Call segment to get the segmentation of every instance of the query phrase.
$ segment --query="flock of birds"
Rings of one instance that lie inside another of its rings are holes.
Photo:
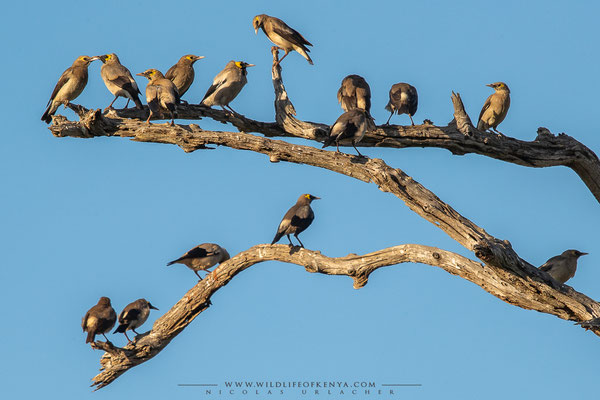
[[[143,108],[139,97],[141,93],[130,71],[122,64],[115,53],[92,57],[80,56],[61,76],[53,91],[42,119],[49,124],[61,103],[65,106],[80,95],[88,81],[88,65],[95,60],[102,61],[101,76],[107,88],[115,97],[105,111],[109,110],[119,97],[127,98],[126,108],[131,100],[139,110]],[[349,75],[343,79],[337,97],[344,112],[330,128],[329,137],[325,140],[323,148],[335,143],[338,153],[340,140],[349,138],[358,155],[362,156],[356,146],[366,132],[375,128],[374,120],[370,113],[371,103],[371,90],[365,79],[358,75]],[[158,69],[149,69],[136,75],[147,77],[146,98],[150,112],[147,122],[156,114],[160,116],[162,110],[169,113],[173,125],[180,99],[189,89],[194,79],[194,63],[205,57],[193,55],[185,55],[163,75]],[[86,343],[94,343],[96,335],[102,334],[108,342],[105,334],[111,330],[118,319],[119,325],[114,333],[123,332],[129,341],[126,331],[138,328],[147,320],[150,309],[157,309],[144,299],[139,299],[126,306],[117,318],[109,298],[101,297],[97,304],[88,311],[82,321],[83,331],[88,333]],[[200,104],[207,107],[220,106],[225,111],[236,113],[229,105],[247,83],[247,68],[255,65],[231,60],[214,79]],[[260,28],[277,47],[286,53],[277,61],[276,66],[292,51],[296,51],[313,65],[307,46],[313,46],[302,35],[278,18],[262,14],[254,17],[252,23],[256,34]],[[311,202],[320,198],[309,194],[303,194],[284,216],[273,239],[272,245],[286,235],[292,247],[291,234],[304,247],[298,235],[311,225],[314,218]],[[510,104],[510,90],[504,82],[497,82],[488,85],[496,91],[486,99],[479,116],[477,127],[480,131],[490,130],[502,136],[497,127],[506,117]],[[204,271],[231,258],[226,250],[217,244],[205,243],[195,247],[167,265],[178,263],[186,265],[201,279],[197,271]],[[386,125],[394,114],[408,114],[414,127],[413,119],[418,107],[418,93],[414,86],[402,82],[392,85],[389,94],[389,101],[385,108],[391,113]],[[574,250],[568,250],[552,258],[539,268],[561,284],[575,275],[578,257],[587,254]],[[214,270],[210,275],[214,278]]]

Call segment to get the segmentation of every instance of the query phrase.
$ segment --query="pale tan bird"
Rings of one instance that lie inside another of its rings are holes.
[[[342,81],[341,86],[337,93],[337,99],[344,111],[350,111],[351,109],[358,108],[366,111],[370,116],[371,100],[371,93],[369,85],[364,78],[358,75],[347,75]]]
[[[159,310],[145,299],[139,299],[127,305],[118,316],[119,325],[113,333],[124,333],[128,341],[131,342],[127,334],[127,330],[132,330],[136,335],[140,334],[134,329],[138,328],[145,323],[149,315],[150,309]]]
[[[413,117],[417,111],[418,105],[418,94],[416,88],[410,84],[401,82],[393,85],[389,92],[389,101],[385,108],[385,109],[391,113],[386,123],[387,126],[394,113],[400,114],[408,114],[410,118],[412,127],[414,124]]]
[[[228,105],[240,92],[247,82],[247,68],[255,65],[233,60],[228,62],[224,69],[214,78],[213,83],[209,88],[200,104],[209,107],[214,105],[221,106],[225,112],[227,107],[231,112],[236,112]]]
[[[116,321],[116,314],[111,305],[111,300],[107,297],[101,297],[96,305],[91,308],[85,315],[82,320],[82,328],[84,332],[88,332],[86,343],[94,343],[96,335],[102,334],[108,343],[109,341],[104,334],[108,332],[112,329]]]
[[[361,158],[363,156],[356,147],[356,143],[360,142],[369,128],[371,120],[366,111],[358,108],[354,108],[349,111],[342,114],[330,128],[329,136],[325,141],[322,148],[328,147],[330,145],[334,142],[336,143],[337,151],[339,153],[339,144],[340,140],[350,138],[353,146]]]
[[[291,247],[293,244],[289,234],[293,234],[300,244],[301,247],[304,248],[303,244],[299,239],[298,235],[311,225],[314,219],[314,213],[310,205],[313,200],[317,200],[321,198],[308,194],[303,194],[298,199],[295,205],[293,206],[287,211],[279,225],[275,236],[271,244],[278,242],[284,235],[288,238]]]
[[[497,130],[497,126],[505,119],[510,106],[510,91],[507,85],[502,82],[496,82],[485,86],[494,88],[495,92],[487,98],[480,113],[477,126],[477,129],[481,131],[485,131],[489,129],[501,135],[504,135]]]
[[[150,80],[146,88],[146,99],[150,110],[150,114],[146,122],[150,125],[150,120],[154,114],[160,114],[161,108],[169,111],[171,118],[171,126],[174,126],[174,119],[176,116],[176,108],[180,101],[179,95],[175,84],[170,80],[165,78],[161,72],[155,69],[149,69],[136,75],[140,76],[144,76]]]
[[[186,93],[193,82],[195,76],[194,63],[199,60],[205,58],[204,56],[199,56],[188,54],[189,55],[182,56],[178,62],[169,69],[165,75],[165,77],[173,82],[177,88],[180,98]]]
[[[97,57],[84,56],[79,57],[73,62],[72,66],[65,70],[59,79],[51,95],[46,109],[41,118],[43,122],[50,123],[52,120],[51,116],[54,115],[60,105],[63,104],[66,108],[69,103],[80,95],[87,84],[88,78],[88,67],[91,62],[98,59]]]
[[[101,76],[107,88],[115,97],[108,107],[104,111],[111,109],[115,101],[120,97],[128,98],[125,107],[126,109],[130,100],[134,101],[137,109],[144,109],[138,95],[141,93],[136,82],[128,69],[121,64],[117,55],[113,53],[99,56],[98,57],[103,63],[101,69]]]
[[[193,270],[200,280],[201,278],[197,271],[206,271],[217,264],[224,262],[230,259],[230,256],[226,249],[214,243],[203,243],[191,249],[179,258],[168,263],[167,266],[177,263],[183,264],[192,270]],[[214,280],[214,269],[211,274]]]
[[[575,275],[578,258],[587,254],[574,249],[564,251],[561,255],[559,255],[551,258],[538,268],[546,272],[555,280],[563,284]]]
[[[313,46],[300,33],[290,27],[283,21],[275,17],[269,16],[265,14],[261,14],[253,17],[253,26],[257,35],[258,29],[261,28],[270,41],[274,43],[278,48],[285,51],[284,56],[275,64],[278,65],[293,49],[300,54],[313,66],[313,62],[308,54],[309,50],[307,46]]]

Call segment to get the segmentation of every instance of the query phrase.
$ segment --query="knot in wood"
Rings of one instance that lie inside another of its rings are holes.
[[[439,253],[435,252],[434,251],[432,255],[434,259],[438,260],[442,257],[441,256]]]
[[[348,270],[348,274],[351,276],[354,276],[356,274],[356,270],[352,268]]]

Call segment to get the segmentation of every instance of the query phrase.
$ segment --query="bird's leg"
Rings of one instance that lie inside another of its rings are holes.
[[[357,152],[360,158],[361,157],[365,157],[365,156],[361,154],[359,150],[356,148],[355,144],[355,140],[352,140],[352,144],[353,146]]]
[[[172,112],[170,112],[171,118],[170,126],[174,126],[174,113]]]
[[[413,121],[412,115],[409,114],[409,117],[411,121],[411,126],[414,126],[415,125]]]
[[[340,136],[336,137],[336,152],[339,153],[340,153],[339,146],[339,137]]]
[[[128,108],[128,107],[130,100],[128,97],[127,100],[126,104],[124,108]]]
[[[198,271],[194,270],[194,272],[197,276],[199,279],[200,280],[204,279],[198,274]]]
[[[128,341],[128,343],[131,343],[131,341],[126,332],[125,330],[124,334],[126,337]]]
[[[393,115],[394,114],[393,111],[392,111],[385,125],[389,125],[389,120],[390,122],[391,118]]]
[[[150,109],[150,113],[148,119],[146,121],[147,124],[150,125],[151,125],[150,119],[152,118],[153,114],[153,113]]]
[[[289,53],[288,49],[287,51],[286,49],[285,52],[284,56],[276,62],[275,66],[278,66]],[[282,49],[278,47],[278,49],[284,50],[285,49]]]
[[[491,130],[501,136],[505,136],[504,134],[497,130],[498,129],[493,127],[489,129],[491,129]]]
[[[134,329],[131,330],[137,335],[139,335],[139,333]]]
[[[290,246],[294,247],[294,244],[292,242],[289,234],[286,235],[290,243]]]
[[[112,107],[115,101],[117,100],[118,96],[115,96],[115,97],[111,103],[110,102],[109,106],[104,109],[104,112],[106,112],[111,109],[114,107]]]
[[[64,109],[68,109],[67,108],[70,104],[71,103],[67,100],[63,102],[64,108]]]
[[[239,114],[234,110],[228,105],[224,106],[226,107],[234,114]]]
[[[103,335],[107,343],[111,343],[105,335],[103,332],[102,336]]]
[[[304,246],[300,239],[299,238],[297,234],[294,234],[294,236],[298,241],[299,242],[301,247],[304,248]]]

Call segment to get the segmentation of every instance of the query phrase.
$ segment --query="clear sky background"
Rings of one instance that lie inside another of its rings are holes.
[[[251,28],[252,17],[262,12],[282,18],[314,44],[312,67],[295,52],[284,61],[283,79],[300,118],[332,124],[342,112],[335,97],[342,77],[352,73],[363,75],[371,86],[374,117],[381,125],[389,115],[384,109],[392,83],[409,82],[419,90],[419,108],[414,121],[431,120],[442,126],[452,119],[451,90],[460,92],[473,121],[491,90],[485,84],[504,80],[512,91],[512,106],[500,131],[523,140],[534,140],[538,126],[573,136],[598,153],[600,149],[598,130],[598,2],[518,1],[321,2],[307,1],[201,2],[197,1],[11,2],[4,5],[1,109],[5,128],[0,153],[0,213],[2,333],[1,392],[9,398],[109,399],[118,398],[170,399],[207,398],[201,389],[177,387],[178,383],[218,383],[230,380],[362,380],[380,383],[422,383],[422,388],[403,388],[395,398],[428,399],[451,398],[591,398],[596,397],[600,338],[556,317],[510,306],[469,282],[430,266],[406,264],[375,271],[365,289],[353,290],[351,278],[306,273],[302,267],[271,262],[244,271],[212,298],[213,304],[154,359],[129,371],[108,387],[92,394],[89,383],[98,370],[101,352],[90,349],[80,328],[81,317],[102,296],[110,296],[117,313],[131,301],[144,296],[159,308],[139,331],[145,331],[198,280],[181,264],[167,268],[165,264],[201,242],[219,242],[233,255],[259,243],[270,243],[282,216],[302,192],[323,197],[313,206],[317,219],[301,237],[307,247],[331,256],[368,252],[408,242],[429,245],[475,257],[434,226],[413,213],[398,199],[367,184],[317,168],[269,162],[265,156],[223,148],[186,154],[176,146],[138,143],[118,138],[77,139],[53,137],[39,118],[60,75],[79,56],[115,52],[134,74],[153,67],[164,71],[187,53],[207,56],[196,64],[196,80],[184,98],[197,104],[215,76],[231,58],[257,64],[249,70],[248,84],[231,106],[252,119],[274,120],[270,42]],[[593,298],[600,299],[600,252],[598,241],[600,206],[574,172],[566,168],[530,169],[476,155],[454,156],[442,149],[366,149],[362,152],[403,170],[495,237],[509,240],[520,256],[536,266],[571,247],[587,252],[569,285]],[[88,86],[76,102],[90,108],[105,108],[113,98],[100,79],[100,62],[92,63]],[[199,124],[205,129],[236,130],[204,118]],[[392,123],[409,124],[407,115],[392,118]],[[123,335],[110,335],[116,345],[126,344]],[[142,92],[147,80],[137,77]]]

